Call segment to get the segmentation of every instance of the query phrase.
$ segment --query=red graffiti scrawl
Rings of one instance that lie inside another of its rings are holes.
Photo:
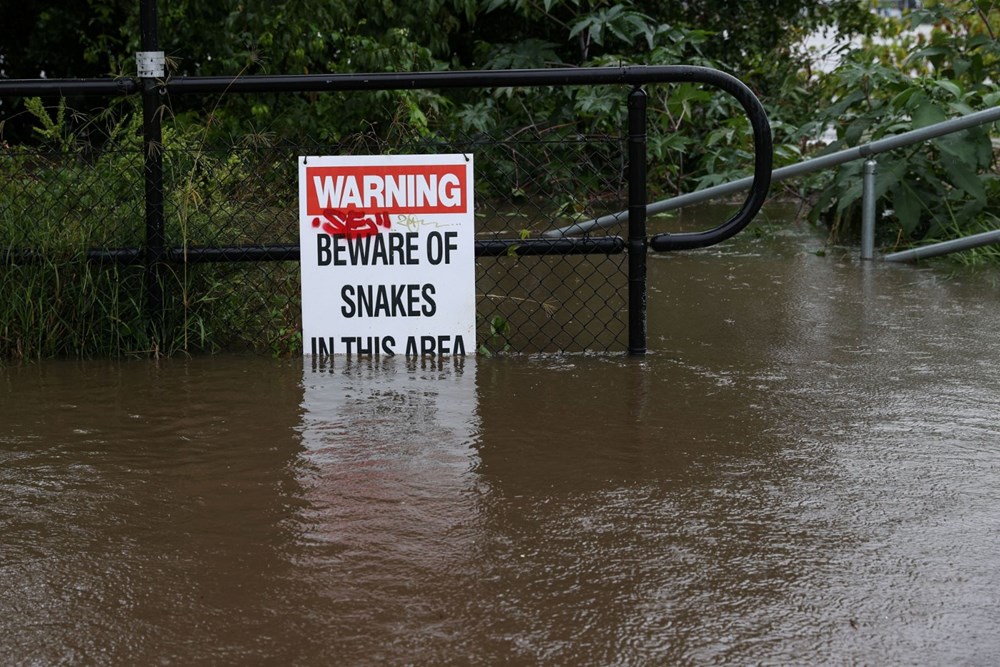
[[[359,238],[378,234],[381,227],[387,229],[392,228],[388,213],[384,212],[366,215],[364,211],[353,208],[345,209],[322,209],[322,217],[313,217],[312,226],[321,230],[331,236],[339,236],[349,239]]]

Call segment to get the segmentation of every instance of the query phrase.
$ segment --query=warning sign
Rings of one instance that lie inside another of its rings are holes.
[[[309,355],[462,355],[475,350],[475,283],[472,155],[436,155],[321,157],[299,157],[300,244],[304,354]]]

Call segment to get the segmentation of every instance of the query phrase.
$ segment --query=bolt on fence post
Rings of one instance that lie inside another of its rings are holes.
[[[877,161],[872,158],[864,162],[862,213],[861,259],[870,260],[874,258],[874,247],[876,204],[875,189],[876,183]]]
[[[158,46],[156,0],[142,0],[140,11],[141,51],[136,56],[138,73],[142,86],[144,169],[145,201],[145,303],[147,318],[154,331],[162,329],[163,299],[163,263],[166,255],[162,151],[162,133],[158,79],[164,79],[164,57]]]
[[[644,355],[647,350],[647,327],[646,256],[647,250],[646,227],[646,183],[647,173],[646,150],[646,93],[640,86],[630,92],[628,99],[628,210],[629,214],[628,237],[628,301],[629,318],[628,335],[628,354],[633,355]]]

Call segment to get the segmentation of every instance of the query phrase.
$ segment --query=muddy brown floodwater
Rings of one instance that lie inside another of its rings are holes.
[[[744,235],[718,250],[650,258],[650,353],[646,358],[576,355],[426,361],[338,359],[330,368],[250,356],[123,362],[50,362],[0,369],[0,646],[5,664],[444,664],[661,665],[744,664],[996,664],[1000,657],[1000,290],[995,272],[950,274],[946,268],[862,264],[845,253],[813,254],[822,242],[800,231]]]

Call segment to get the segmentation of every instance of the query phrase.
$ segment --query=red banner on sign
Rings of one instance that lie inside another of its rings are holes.
[[[326,212],[356,210],[371,214],[377,213],[400,214],[464,213],[467,205],[466,170],[462,165],[402,165],[400,166],[364,167],[306,166],[306,211],[308,215],[322,215]]]

